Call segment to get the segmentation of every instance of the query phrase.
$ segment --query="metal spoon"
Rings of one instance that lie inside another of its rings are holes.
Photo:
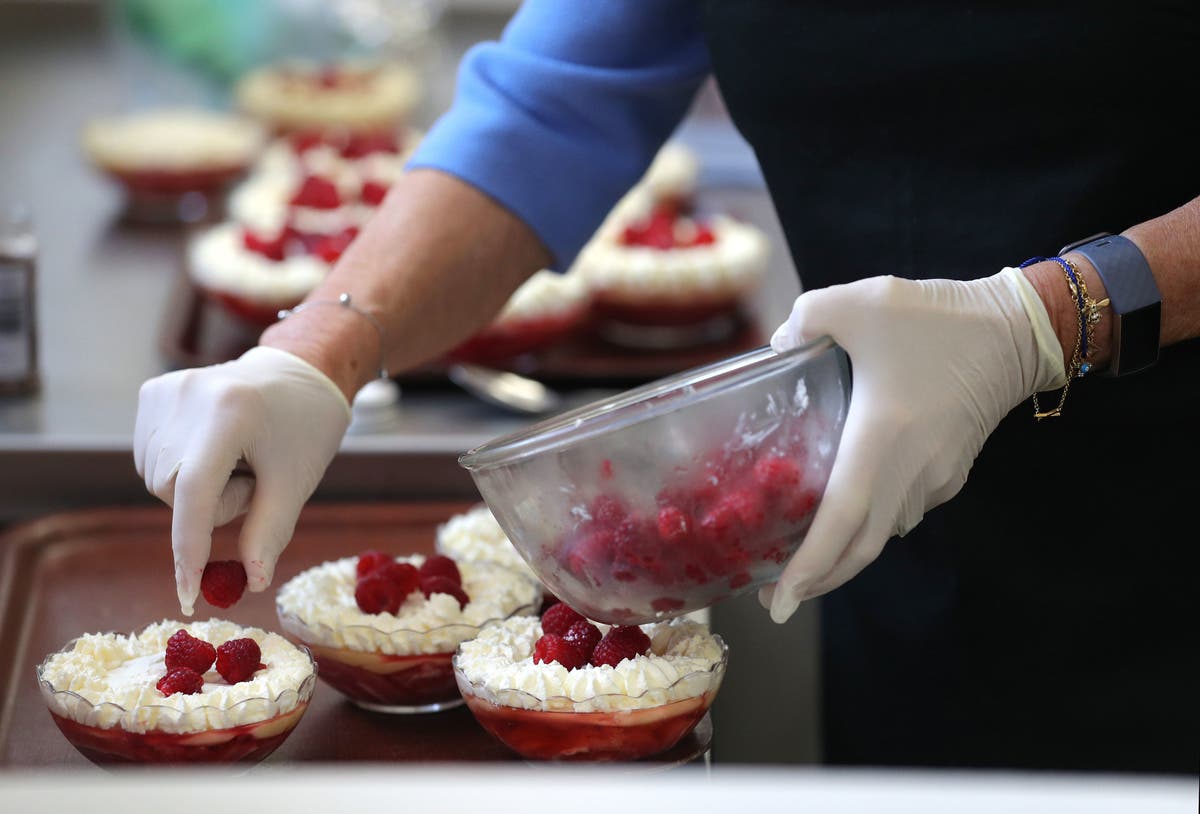
[[[560,407],[563,400],[561,395],[537,381],[511,372],[492,369],[465,363],[458,363],[450,366],[447,372],[451,381],[478,398],[498,407],[525,414],[538,415],[554,411]]]

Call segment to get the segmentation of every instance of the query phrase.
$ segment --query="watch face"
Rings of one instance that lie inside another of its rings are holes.
[[[1058,253],[1060,256],[1105,237],[1110,237],[1112,234],[1105,232],[1100,232],[1069,244],[1060,249]]]

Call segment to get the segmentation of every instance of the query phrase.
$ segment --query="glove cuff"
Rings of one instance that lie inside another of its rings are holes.
[[[1013,286],[1023,306],[1030,323],[1037,350],[1038,362],[1034,380],[1035,393],[1062,388],[1067,381],[1062,348],[1050,321],[1049,315],[1037,291],[1020,269],[1006,266],[998,275]]]
[[[306,360],[292,353],[277,348],[259,345],[249,349],[239,357],[239,361],[251,367],[278,375],[280,373],[301,379],[305,382],[325,390],[335,397],[342,410],[347,426],[352,417],[351,407],[344,394],[326,374]]]

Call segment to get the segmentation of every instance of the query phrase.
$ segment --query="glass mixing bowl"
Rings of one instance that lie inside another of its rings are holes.
[[[826,337],[779,355],[767,347],[663,379],[588,405],[479,446],[459,458],[507,535],[549,591],[587,617],[610,624],[635,624],[681,615],[774,581],[803,539],[823,495],[849,405],[850,377],[846,353]]]

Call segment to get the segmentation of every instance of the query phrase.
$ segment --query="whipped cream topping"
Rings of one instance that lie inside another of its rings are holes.
[[[396,613],[366,614],[358,608],[355,598],[357,556],[326,562],[306,570],[284,584],[277,593],[277,609],[285,629],[311,644],[354,651],[401,655],[451,653],[463,641],[474,636],[484,623],[507,618],[514,613],[531,611],[541,603],[541,586],[525,575],[492,562],[458,562],[463,588],[470,600],[462,609],[455,597],[437,592],[427,598],[418,590],[409,595]],[[419,567],[426,558],[416,555],[396,559]]]
[[[504,324],[542,317],[566,314],[579,310],[586,302],[589,295],[587,284],[582,276],[576,272],[560,273],[544,269],[538,271],[514,291],[493,324]]]
[[[110,633],[84,634],[70,648],[51,655],[41,667],[39,684],[52,712],[87,725],[102,728],[119,727],[138,734],[154,730],[176,733],[189,733],[230,728],[266,720],[291,711],[307,698],[312,686],[301,688],[315,673],[310,656],[278,634],[217,619],[185,623],[168,619],[148,626],[140,632],[127,635]],[[181,628],[217,647],[230,639],[251,638],[259,644],[264,666],[248,680],[230,685],[213,669],[206,673],[201,693],[164,696],[155,686],[166,673],[164,659],[167,640]]]
[[[719,300],[741,296],[759,283],[766,271],[769,251],[765,234],[757,227],[718,214],[708,222],[716,238],[714,243],[663,250],[650,247],[625,245],[619,242],[618,233],[614,231],[599,235],[585,247],[575,265],[595,293],[636,303],[646,301],[688,304],[698,301]]]
[[[454,516],[438,527],[436,537],[437,551],[458,561],[493,561],[527,575],[532,579],[537,579],[532,570],[516,549],[486,504],[480,504]]]
[[[695,193],[699,174],[699,162],[695,153],[689,148],[678,142],[668,142],[662,146],[644,175],[639,184],[657,198],[689,198]]]
[[[311,291],[328,273],[329,265],[318,257],[307,255],[291,256],[277,262],[244,247],[241,224],[229,222],[210,227],[191,241],[188,250],[188,269],[192,281],[201,288],[231,294],[246,300],[271,306],[287,307],[296,303]]]
[[[417,73],[406,66],[391,63],[371,66],[346,65],[339,68],[349,79],[332,86],[325,86],[319,81],[320,69],[314,66],[298,65],[259,68],[240,79],[235,88],[235,97],[240,108],[283,128],[336,125],[358,128],[378,128],[390,126],[405,116],[418,100],[421,89]]]
[[[257,123],[240,117],[197,109],[165,109],[94,120],[85,126],[82,137],[84,151],[96,162],[111,169],[130,171],[240,168],[249,165],[264,144],[264,132]]]
[[[488,626],[475,638],[462,644],[453,662],[474,693],[500,705],[552,711],[590,712],[648,708],[698,696],[717,688],[722,677],[726,650],[722,641],[701,624],[685,617],[640,626],[651,638],[650,653],[612,665],[588,666],[570,670],[557,663],[533,663],[533,647],[542,633],[539,617],[521,616]],[[609,628],[605,625],[596,625],[603,632]]]

